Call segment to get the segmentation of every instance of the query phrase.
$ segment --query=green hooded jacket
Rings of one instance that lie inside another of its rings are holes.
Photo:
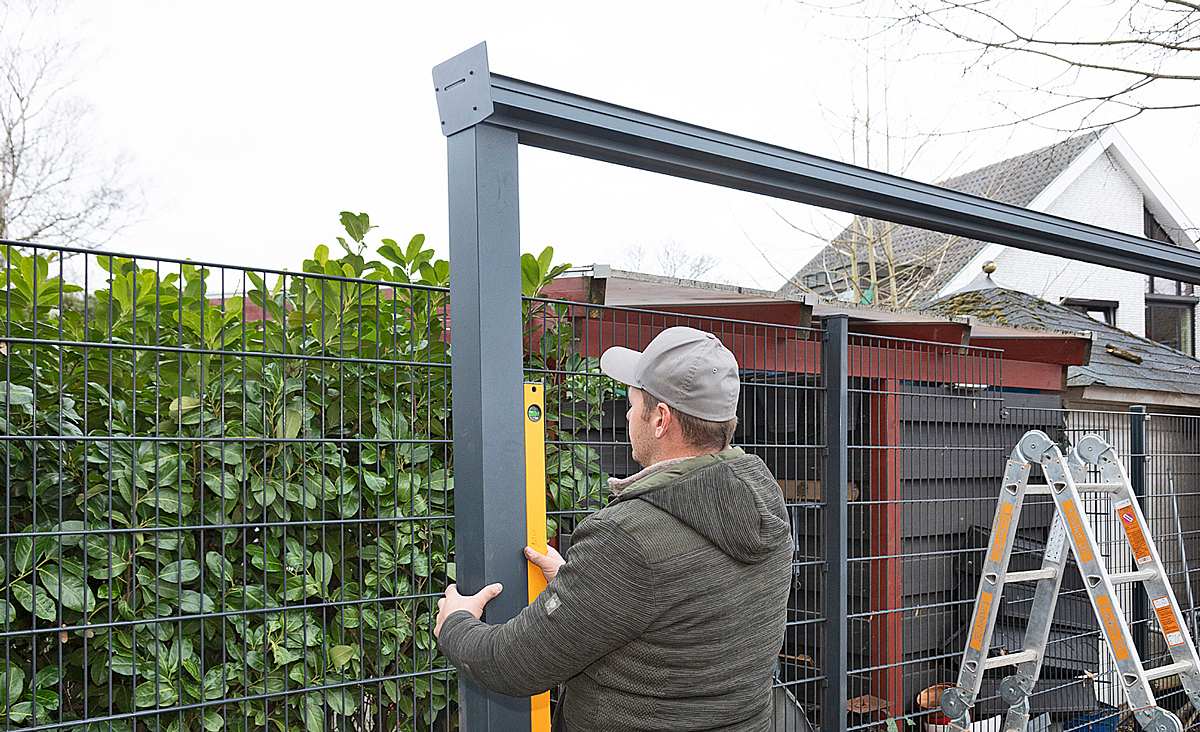
[[[438,646],[459,669],[492,691],[515,696],[534,695],[564,683],[554,728],[571,732],[614,732],[641,730],[717,730],[757,732],[771,729],[771,677],[784,637],[793,548],[788,517],[780,487],[760,458],[731,447],[718,453],[656,464],[623,482],[610,505],[579,523],[565,564],[538,599],[507,623],[489,626],[465,612],[452,613],[444,623]]]

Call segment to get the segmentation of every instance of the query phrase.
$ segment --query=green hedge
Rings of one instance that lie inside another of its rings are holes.
[[[424,673],[445,666],[432,636],[434,600],[402,598],[437,593],[454,578],[452,521],[436,518],[453,514],[448,337],[448,262],[436,259],[419,234],[404,245],[387,238],[368,248],[368,216],[343,212],[340,258],[321,245],[303,264],[303,274],[263,277],[253,273],[88,254],[105,271],[103,287],[88,293],[59,276],[68,269],[52,254],[0,249],[0,306],[7,329],[0,354],[0,433],[44,438],[4,440],[0,460],[7,487],[5,533],[32,533],[4,541],[0,593],[7,665],[0,680],[0,715],[13,727],[118,716],[103,729],[370,729],[454,729],[454,677]],[[541,324],[528,367],[595,373],[595,362],[571,354],[572,328],[562,309],[545,303],[524,306],[526,317]],[[588,447],[548,448],[550,501],[595,502],[602,481],[596,456]],[[548,386],[549,429],[598,427],[599,379],[554,378]],[[559,273],[550,250],[522,261],[525,291],[530,295]],[[221,289],[243,288],[244,297],[217,299]],[[266,317],[243,317],[252,305]]]

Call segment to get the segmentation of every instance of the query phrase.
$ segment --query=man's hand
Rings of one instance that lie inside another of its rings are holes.
[[[477,619],[481,619],[485,605],[499,595],[503,589],[501,583],[495,583],[485,587],[477,594],[465,596],[460,595],[455,584],[448,585],[444,597],[438,601],[438,613],[434,630],[435,637],[439,637],[444,622],[449,615],[460,610],[466,610]]]
[[[558,551],[551,546],[547,546],[547,553],[543,555],[539,553],[531,547],[527,546],[524,551],[526,558],[540,569],[545,577],[546,581],[550,582],[554,580],[560,568],[565,562],[565,561]]]

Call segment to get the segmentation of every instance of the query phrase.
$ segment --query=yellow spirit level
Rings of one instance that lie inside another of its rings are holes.
[[[540,383],[525,383],[524,388],[524,410],[525,477],[527,526],[527,544],[540,553],[545,554],[547,550],[546,492],[544,405],[544,386]],[[546,692],[531,698],[531,732],[550,732],[550,693]],[[542,570],[531,562],[527,562],[528,586],[528,600],[531,604],[547,586]]]

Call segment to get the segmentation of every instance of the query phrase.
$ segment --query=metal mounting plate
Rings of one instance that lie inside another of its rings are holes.
[[[481,43],[434,67],[433,74],[436,97],[443,135],[449,136],[472,126],[492,115],[494,107],[491,95],[491,78],[488,62],[486,43]]]

